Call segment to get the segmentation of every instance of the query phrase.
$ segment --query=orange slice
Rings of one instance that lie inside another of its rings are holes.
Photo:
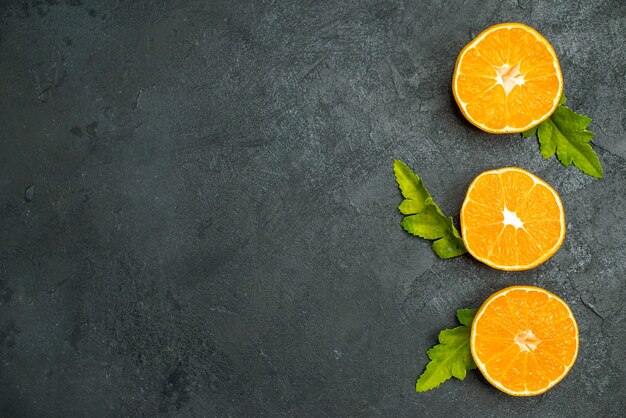
[[[458,56],[454,72],[452,86],[453,94],[461,111],[468,120],[479,129],[492,133],[510,133],[523,132],[539,124],[550,116],[556,108],[562,94],[563,86],[563,79],[558,59],[553,48],[547,40],[533,28],[520,23],[503,23],[491,27],[485,30],[464,47]]]
[[[516,396],[532,396],[546,392],[564,378],[571,369],[577,357],[579,344],[578,327],[572,312],[566,303],[555,295],[544,289],[532,286],[513,286],[498,291],[488,298],[479,309],[472,323],[470,345],[472,356],[480,371],[489,382],[503,392]]]
[[[558,250],[564,239],[566,227],[563,206],[558,193],[547,183],[526,170],[514,166],[500,169],[483,172],[473,180],[467,191],[460,215],[462,238],[469,253],[478,260],[494,268],[509,271],[525,270],[533,268],[544,262]]]

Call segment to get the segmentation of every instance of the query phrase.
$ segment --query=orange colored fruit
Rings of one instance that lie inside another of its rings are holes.
[[[480,371],[489,382],[503,392],[516,396],[531,396],[544,393],[563,379],[571,369],[577,357],[579,344],[578,327],[572,312],[566,303],[557,296],[542,288],[531,286],[513,286],[501,290],[490,296],[477,311],[471,327],[470,345],[472,356]]]
[[[527,270],[536,267],[552,256],[560,247],[564,239],[566,227],[563,207],[559,195],[549,184],[526,170],[514,166],[500,169],[483,172],[474,179],[467,191],[460,215],[462,238],[469,253],[478,260],[494,268],[509,271]]]
[[[471,123],[480,129],[492,133],[510,133],[523,132],[541,123],[553,113],[557,106],[563,91],[563,79],[558,59],[553,48],[547,40],[533,28],[520,23],[502,23],[486,29],[464,47],[458,56],[453,76],[452,91],[460,110]]]

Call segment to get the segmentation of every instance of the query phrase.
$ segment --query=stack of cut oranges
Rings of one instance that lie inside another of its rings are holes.
[[[489,28],[481,33],[462,50],[457,59],[452,82],[453,95],[463,115],[474,125],[482,130],[497,134],[523,132],[540,124],[556,110],[563,91],[563,78],[555,51],[545,38],[532,28],[519,23],[504,23]],[[571,310],[563,300],[546,290],[531,286],[514,286],[498,291],[487,299],[478,311],[472,323],[470,347],[475,362],[486,379],[498,389],[515,396],[530,396],[543,393],[563,379],[575,362],[578,351],[578,328]],[[469,253],[478,260],[496,269],[511,271],[531,269],[543,263],[557,251],[563,242],[566,228],[563,206],[557,192],[543,180],[521,168],[509,167],[482,173],[469,185],[460,215],[462,238]]]
[[[545,38],[534,29],[521,23],[503,23],[488,28],[471,41],[459,54],[453,76],[452,89],[456,102],[467,119],[480,129],[493,133],[523,132],[536,126],[549,117],[557,107],[563,91],[563,80],[558,59],[553,48]],[[520,168],[511,167],[482,173],[470,185],[461,212],[462,236],[468,251],[477,259],[495,268],[503,270],[524,270],[536,267],[552,256],[562,244],[565,234],[565,221],[562,203],[556,191],[541,179]]]

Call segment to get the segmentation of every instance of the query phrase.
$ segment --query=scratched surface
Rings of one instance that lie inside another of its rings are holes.
[[[594,1],[391,1],[299,2],[291,0],[261,1],[4,1],[0,5],[0,416],[383,416],[586,416],[619,417],[626,409],[626,283],[626,156],[624,96],[626,65],[626,3],[620,0]],[[540,156],[536,142],[511,135],[497,137],[477,131],[460,116],[449,90],[456,54],[480,29],[502,21],[521,21],[538,28],[555,46],[564,71],[565,91],[573,108],[594,118],[595,146],[607,178],[596,180]],[[543,286],[563,297],[571,305],[580,325],[582,351],[570,376],[545,395],[529,399],[512,398],[493,389],[475,371],[432,392],[416,395],[413,384],[427,362],[425,354],[441,328],[453,326],[456,308],[478,306],[491,292],[515,283]],[[397,157],[419,172],[444,211],[457,217],[467,185],[482,170],[511,165],[527,168],[552,184],[563,197],[569,229],[562,249],[544,265],[523,273],[497,272],[465,256],[445,261],[435,257],[428,244],[403,233],[396,207],[401,200],[390,167]]]

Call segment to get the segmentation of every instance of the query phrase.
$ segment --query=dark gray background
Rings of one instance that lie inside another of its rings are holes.
[[[0,25],[0,416],[8,416],[592,416],[620,416],[626,408],[625,214],[626,188],[624,89],[626,81],[626,7],[623,1],[406,1],[297,2],[293,1],[135,1],[39,0],[2,2]],[[594,143],[607,177],[599,181],[540,156],[536,141],[481,133],[462,118],[450,94],[450,80],[457,53],[470,39],[487,26],[504,21],[520,21],[534,26],[552,42],[561,60],[569,105],[593,118]],[[563,248],[545,264],[528,272],[502,273],[466,257],[438,260],[427,243],[403,233],[396,207],[401,200],[390,165],[398,157],[420,173],[442,209],[456,218],[468,183],[482,170],[511,165],[527,168],[552,184],[564,199],[568,229]],[[456,308],[477,307],[491,292],[514,283],[540,285],[562,296],[571,306],[580,324],[581,349],[577,364],[564,381],[544,395],[529,399],[509,397],[489,386],[477,371],[426,394],[415,394],[414,385],[439,330],[453,325]]]

